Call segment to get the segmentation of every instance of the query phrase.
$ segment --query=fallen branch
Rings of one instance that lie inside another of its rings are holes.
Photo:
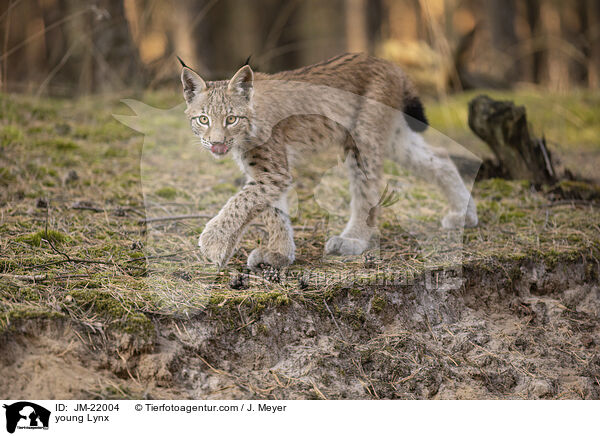
[[[30,282],[40,282],[45,280],[48,278],[46,274],[36,275],[17,275],[5,274],[1,274],[0,276],[3,277],[16,280]]]
[[[23,267],[24,270],[39,268],[58,265],[66,263],[96,264],[124,267],[113,261],[106,261],[86,259],[74,258],[69,258],[67,259],[59,260],[45,263],[41,264],[31,265]],[[129,268],[138,268],[142,269],[144,268],[131,265]]]
[[[73,203],[69,208],[76,210],[88,210],[96,213],[105,212],[110,212],[115,215],[120,216],[124,216],[128,212],[132,212],[139,215],[144,216],[144,214],[136,209],[137,208],[127,206],[123,207],[119,206],[112,208],[107,209],[96,205],[96,204],[86,200],[82,201],[78,201]]]
[[[204,214],[190,214],[186,215],[169,216],[161,217],[155,217],[147,218],[138,221],[138,224],[145,224],[154,222],[169,221],[173,221],[191,219],[209,219],[213,217],[212,215]]]
[[[74,202],[71,206],[71,209],[80,210],[89,210],[95,212],[103,212],[105,208],[103,208],[96,206],[91,202],[87,201],[76,201],[78,202]]]
[[[0,274],[0,277],[21,281],[28,282],[37,283],[49,280],[68,280],[76,278],[88,278],[91,276],[88,274],[71,274],[52,276],[48,276],[47,274],[29,275],[20,275],[4,274]]]
[[[327,304],[325,299],[323,299],[323,302],[333,321],[340,335],[345,342],[346,340],[345,336],[343,333],[338,323],[337,322],[333,313]]]

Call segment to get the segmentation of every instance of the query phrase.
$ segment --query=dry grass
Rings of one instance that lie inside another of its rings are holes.
[[[128,111],[114,99],[98,98],[76,101],[42,100],[0,95],[1,123],[0,192],[0,330],[9,328],[22,318],[68,317],[97,332],[112,328],[151,336],[151,317],[187,318],[208,309],[245,304],[258,308],[297,302],[320,307],[341,289],[355,289],[393,279],[405,284],[430,269],[495,268],[510,259],[542,258],[548,262],[598,256],[600,211],[596,205],[568,203],[551,206],[545,193],[533,191],[527,183],[492,180],[479,183],[474,188],[481,221],[480,227],[462,232],[445,232],[438,224],[446,208],[438,192],[390,163],[386,163],[386,181],[396,192],[396,202],[383,210],[380,251],[350,259],[322,258],[326,238],[343,227],[348,196],[338,166],[338,156],[324,154],[314,165],[300,172],[292,203],[298,205],[293,219],[299,260],[288,271],[257,276],[244,270],[246,256],[265,236],[260,223],[252,226],[227,269],[219,271],[207,265],[194,246],[207,217],[214,215],[240,183],[235,165],[229,161],[217,162],[193,155],[189,149],[165,148],[182,129],[177,111],[148,113],[150,123],[160,133],[146,139],[142,153],[143,137],[113,119],[110,114]],[[155,94],[145,97],[146,102],[168,108],[178,102],[178,96]],[[200,215],[194,218],[143,223],[144,216]],[[581,109],[569,99],[573,113]]]

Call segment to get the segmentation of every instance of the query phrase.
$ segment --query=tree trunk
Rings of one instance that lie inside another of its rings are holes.
[[[488,144],[497,158],[500,165],[512,179],[522,179],[529,180],[538,185],[555,183],[557,179],[551,159],[550,153],[546,147],[544,139],[539,139],[530,135],[525,108],[521,106],[515,106],[511,101],[496,101],[484,95],[475,98],[469,104],[469,125],[475,134]]]
[[[526,0],[525,5],[526,15],[526,19],[529,30],[530,44],[531,55],[526,58],[529,63],[529,75],[528,79],[535,83],[541,83],[545,61],[545,57],[547,53],[542,43],[541,21],[540,8],[540,0]]]
[[[486,0],[486,7],[492,42],[493,47],[500,56],[498,58],[502,66],[506,72],[505,77],[508,81],[513,81],[518,79],[520,74],[520,62],[517,61],[516,52],[518,40],[515,31],[516,8],[514,0]]]
[[[367,9],[366,0],[345,0],[346,33],[347,49],[350,52],[368,52],[368,36]]]
[[[42,10],[45,26],[51,29],[46,32],[47,59],[51,72],[45,85],[55,85],[71,88],[70,92],[85,93],[124,89],[144,84],[147,78],[136,47],[131,37],[122,0],[98,0],[91,6],[86,2],[80,2],[72,0],[59,0],[51,6],[45,6]]]
[[[588,29],[589,56],[588,65],[588,83],[591,89],[600,89],[600,1],[596,0],[588,0],[588,18],[590,25]]]

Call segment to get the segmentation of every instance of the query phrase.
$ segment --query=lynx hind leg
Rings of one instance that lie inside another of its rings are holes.
[[[293,231],[289,217],[286,211],[276,207],[270,207],[263,212],[263,220],[268,232],[268,240],[265,246],[254,249],[249,256],[247,262],[249,268],[255,271],[270,267],[277,269],[285,268],[294,262],[295,258],[295,244],[293,238]]]
[[[398,136],[393,152],[395,159],[401,164],[425,180],[435,182],[443,193],[449,204],[450,210],[442,220],[442,226],[446,228],[473,227],[478,224],[476,206],[472,197],[465,185],[456,167],[449,157],[436,154],[428,145],[420,134],[414,132],[405,127],[403,134]]]
[[[378,148],[373,148],[369,155],[357,151],[348,153],[346,161],[347,170],[350,183],[351,199],[351,215],[350,219],[341,235],[330,238],[325,245],[325,253],[335,255],[358,255],[371,247],[377,236],[377,205],[379,198],[379,186],[381,166],[381,158]]]

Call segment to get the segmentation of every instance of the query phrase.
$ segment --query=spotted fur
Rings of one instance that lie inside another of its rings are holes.
[[[199,239],[199,245],[204,255],[220,267],[227,263],[247,225],[261,214],[269,233],[268,242],[253,251],[248,258],[248,265],[255,270],[266,265],[281,269],[295,260],[295,248],[285,196],[292,182],[291,167],[297,156],[305,156],[331,143],[338,143],[344,152],[352,196],[350,220],[341,235],[333,237],[326,243],[325,250],[328,254],[343,255],[359,254],[369,248],[377,231],[376,227],[382,162],[385,154],[425,178],[436,182],[448,199],[451,211],[442,221],[443,227],[472,226],[478,224],[474,202],[451,161],[432,152],[418,132],[426,128],[427,122],[423,108],[412,84],[399,68],[388,62],[361,54],[343,54],[314,65],[270,75],[253,72],[249,65],[243,65],[229,81],[206,82],[196,73],[183,64],[182,79],[187,110],[194,134],[201,138],[201,144],[219,158],[230,152],[248,179],[246,185],[228,201],[217,215],[208,222]],[[404,117],[395,117],[394,113],[404,113]]]

